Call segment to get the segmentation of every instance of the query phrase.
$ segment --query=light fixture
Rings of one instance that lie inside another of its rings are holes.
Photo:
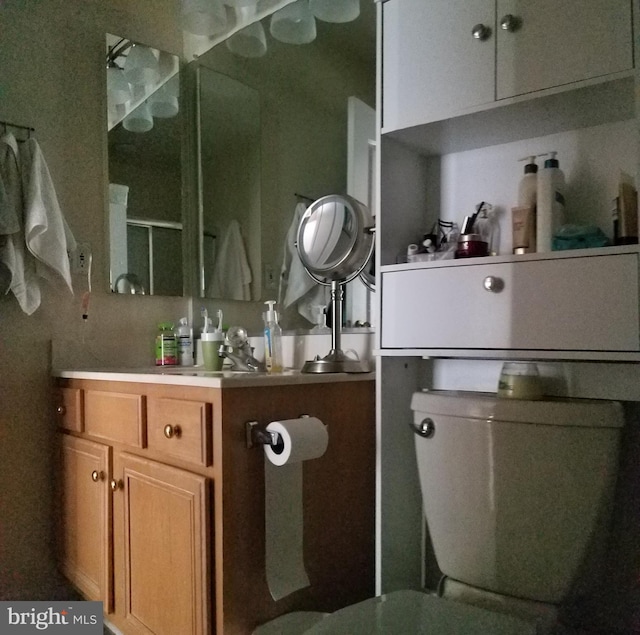
[[[182,0],[181,6],[182,26],[183,30],[195,35],[206,36],[211,36],[220,33],[226,29],[227,25],[227,20],[226,11],[221,0]]]
[[[108,100],[110,104],[114,105],[124,104],[130,101],[132,97],[131,89],[125,78],[123,70],[112,60],[107,64],[107,82]]]
[[[247,7],[251,6],[254,7],[257,5],[257,0],[223,0],[226,5],[233,8]]]
[[[309,8],[308,0],[296,0],[296,1],[275,12],[271,18],[270,27],[270,33],[278,41],[289,44],[306,44],[312,42],[316,37],[316,26],[315,19]]]
[[[266,38],[263,26],[260,22],[255,22],[237,32],[227,39],[226,43],[229,50],[233,53],[240,56],[250,58],[260,57],[266,54],[267,48]]]
[[[124,73],[127,80],[130,84],[140,86],[151,86],[159,81],[158,59],[151,48],[138,44],[133,44],[130,49],[124,64]]]
[[[150,131],[153,127],[153,119],[147,102],[143,102],[132,112],[125,117],[122,124],[125,129],[131,132],[143,133]]]
[[[175,116],[179,113],[178,91],[179,89],[177,76],[175,76],[162,86],[149,97],[148,101],[150,112],[153,117],[164,118],[170,118]]]
[[[312,13],[319,19],[326,22],[339,23],[349,22],[357,18],[360,13],[360,0],[309,0],[309,5]]]

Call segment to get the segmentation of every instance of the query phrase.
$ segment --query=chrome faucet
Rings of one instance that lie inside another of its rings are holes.
[[[249,343],[246,330],[241,327],[229,327],[226,338],[224,342],[220,347],[218,352],[219,356],[229,359],[232,363],[231,370],[243,372],[264,372],[266,369],[265,365],[257,360],[253,355],[253,351]]]

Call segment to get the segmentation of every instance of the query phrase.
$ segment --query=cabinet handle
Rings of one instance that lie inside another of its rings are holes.
[[[475,25],[472,30],[472,34],[473,38],[480,41],[484,41],[488,39],[491,35],[491,29],[490,27],[480,23]]]
[[[110,486],[112,491],[115,492],[120,489],[124,489],[124,484],[122,480],[120,479],[114,479],[110,481]]]
[[[174,437],[179,438],[181,435],[181,427],[178,425],[173,426],[168,423],[164,428],[164,435],[168,440]]]
[[[490,292],[496,293],[500,293],[504,288],[504,282],[501,278],[493,276],[488,276],[483,280],[483,285],[484,289]]]
[[[509,32],[513,32],[517,31],[520,27],[522,23],[521,19],[517,16],[511,14],[507,14],[501,19],[500,23],[501,29]]]
[[[62,416],[66,414],[66,409],[64,405],[60,405],[56,407],[56,412],[57,414]]]
[[[93,470],[91,474],[91,477],[94,482],[102,481],[105,480],[105,475],[104,471]]]

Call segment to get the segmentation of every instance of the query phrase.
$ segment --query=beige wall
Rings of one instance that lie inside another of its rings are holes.
[[[0,599],[51,599],[59,593],[52,555],[52,475],[53,426],[50,388],[51,340],[55,353],[85,365],[115,363],[129,365],[152,358],[152,341],[157,320],[176,319],[187,312],[189,301],[184,298],[124,298],[107,294],[107,264],[105,260],[104,175],[106,170],[103,90],[104,38],[106,31],[124,35],[180,54],[182,43],[175,19],[177,1],[164,0],[6,0],[0,8],[1,37],[0,48],[0,119],[34,127],[54,180],[60,204],[77,239],[91,243],[93,250],[92,296],[88,324],[81,323],[80,297],[88,284],[82,278],[74,280],[77,291],[74,298],[49,286],[43,289],[44,304],[29,318],[20,311],[13,297],[1,297],[0,372]]]

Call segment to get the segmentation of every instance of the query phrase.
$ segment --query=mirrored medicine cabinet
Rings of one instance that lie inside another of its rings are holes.
[[[375,8],[363,1],[359,18],[351,23],[333,24],[317,21],[317,38],[308,45],[283,44],[269,35],[270,16],[261,21],[266,37],[266,52],[257,58],[235,54],[226,40],[187,65],[180,64],[178,58],[151,50],[161,67],[157,90],[145,93],[134,91],[127,107],[110,105],[108,116],[110,282],[112,292],[194,296],[255,301],[277,297],[285,240],[298,203],[308,203],[327,194],[347,191],[347,101],[351,95],[373,105],[375,93]],[[249,274],[241,282],[225,289],[216,263],[222,252],[238,244],[228,240],[230,233],[238,237],[245,251]],[[137,49],[122,38],[107,35],[107,52],[117,69],[107,68],[108,75],[124,71],[131,53]],[[172,108],[153,105],[165,98],[167,92],[175,114],[155,117],[153,111],[171,114]],[[185,182],[191,184],[197,175],[195,193],[186,192]],[[109,97],[117,91],[110,76],[107,82]]]

